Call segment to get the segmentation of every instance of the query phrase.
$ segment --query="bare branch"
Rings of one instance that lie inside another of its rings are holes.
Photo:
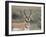
[[[23,11],[19,10],[20,11],[20,15],[23,16],[22,13],[22,12]]]

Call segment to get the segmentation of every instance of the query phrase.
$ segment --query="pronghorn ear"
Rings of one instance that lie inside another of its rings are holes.
[[[32,15],[29,17],[32,18]]]

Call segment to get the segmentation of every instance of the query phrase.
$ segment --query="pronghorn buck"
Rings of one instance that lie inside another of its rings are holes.
[[[13,19],[12,22],[12,26],[13,30],[30,30],[31,29],[31,25],[30,21],[33,21],[31,19],[32,17],[31,16],[32,12],[30,8],[29,10],[24,9],[23,12],[24,19],[23,22],[16,22],[16,19]],[[27,13],[29,13],[27,16],[26,11],[30,11]],[[20,14],[22,14],[22,11],[20,9]],[[14,15],[13,17],[15,18]],[[20,21],[21,21],[21,20],[20,19]]]

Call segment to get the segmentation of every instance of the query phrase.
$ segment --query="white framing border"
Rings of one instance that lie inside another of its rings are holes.
[[[44,20],[42,19],[44,19],[43,15],[44,17],[44,13],[43,8],[44,10],[43,6],[45,5],[37,4],[31,4],[19,3],[9,3],[9,35],[12,34],[21,34],[32,33],[42,33],[44,29],[44,25],[42,24],[44,24]],[[41,7],[41,30],[37,30],[25,31],[11,31],[11,17],[12,13],[11,12],[11,7],[12,5],[21,6],[30,6]]]

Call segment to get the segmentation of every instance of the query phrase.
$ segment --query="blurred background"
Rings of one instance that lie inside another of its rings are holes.
[[[26,15],[24,15],[24,11],[25,9],[25,13],[27,16],[31,15],[31,16],[30,20],[31,18],[30,22],[30,26],[31,26],[30,30],[40,30],[41,28],[41,7],[28,6],[16,6],[12,5],[12,23],[21,22],[19,23],[21,23],[25,21],[24,19],[27,19],[23,17]],[[31,20],[32,20],[32,21],[31,22]],[[16,24],[14,24],[14,25],[15,25]],[[23,26],[23,25],[22,24],[22,26]],[[13,28],[14,28],[14,27],[13,26]],[[13,25],[13,24],[12,24],[12,25]]]

